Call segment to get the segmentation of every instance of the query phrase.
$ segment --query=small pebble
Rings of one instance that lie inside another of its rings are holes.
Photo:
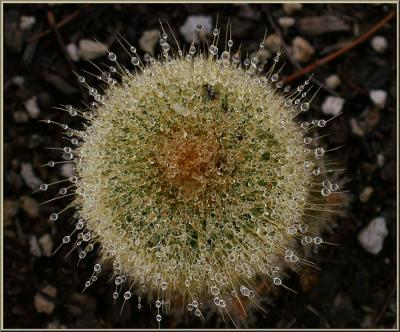
[[[29,241],[30,248],[30,252],[33,256],[37,257],[41,257],[41,250],[39,246],[38,241],[36,237],[37,236],[31,235]]]
[[[365,133],[364,134],[364,129],[361,127],[356,118],[351,118],[350,120],[351,130],[352,128],[352,133],[356,135],[356,136],[363,137]]]
[[[371,43],[372,46],[375,51],[379,53],[383,53],[387,48],[388,44],[386,38],[382,36],[376,36],[372,38]]]
[[[102,56],[108,53],[107,48],[107,46],[105,45],[89,39],[81,39],[79,42],[79,57],[85,60],[91,60]]]
[[[19,110],[15,111],[14,110],[13,115],[14,121],[17,123],[25,123],[29,120],[29,116],[28,115],[25,111]]]
[[[337,115],[342,111],[345,100],[343,98],[332,96],[328,96],[325,100],[322,106],[322,111],[324,114],[336,116]]]
[[[385,163],[385,158],[383,154],[381,153],[377,155],[377,164],[379,167],[383,167]]]
[[[361,192],[359,196],[359,200],[363,203],[364,203],[368,202],[371,196],[374,191],[374,188],[367,186],[367,188],[366,186],[362,192]]]
[[[315,52],[314,49],[308,41],[303,38],[298,36],[293,39],[292,44],[292,50],[294,59],[301,63],[304,63],[309,61]]]
[[[375,218],[359,233],[358,238],[360,245],[368,252],[376,256],[383,248],[383,244],[385,237],[389,234],[386,225],[386,220],[382,217]]]
[[[29,30],[33,27],[36,22],[36,20],[34,16],[21,16],[20,19],[20,29],[23,30]]]
[[[42,184],[42,181],[35,175],[31,164],[27,163],[22,163],[21,166],[21,175],[27,186],[33,190],[35,190],[39,188],[40,184]]]
[[[50,314],[54,311],[55,307],[55,302],[46,297],[45,297],[40,293],[36,293],[34,297],[34,304],[37,312],[42,313]],[[57,289],[50,285],[47,285],[40,291],[53,298],[57,295]]]
[[[49,257],[52,255],[53,245],[52,236],[51,238],[50,234],[47,233],[41,237],[38,242],[42,250],[43,255]]]
[[[31,118],[36,118],[40,115],[40,111],[39,107],[37,103],[37,97],[35,96],[33,96],[25,102],[25,108]]]
[[[338,75],[332,74],[333,75],[329,75],[325,80],[325,84],[327,88],[334,90],[341,84],[341,81]]]
[[[282,5],[284,12],[289,15],[293,14],[293,13],[302,9],[302,4],[300,3],[286,3]]]
[[[179,30],[180,32],[183,36],[186,41],[186,42],[191,43],[193,39],[193,33],[199,24],[203,27],[201,33],[203,36],[211,33],[212,29],[212,17],[210,16],[205,16],[199,15],[197,16],[190,16],[186,19],[185,23],[181,26]],[[198,39],[195,35],[195,42],[198,42]]]
[[[13,201],[9,199],[4,199],[3,204],[3,222],[4,222],[3,226],[6,227],[12,224],[12,219],[16,216],[18,209],[18,208],[17,204]]]
[[[62,176],[67,178],[71,177],[75,175],[74,172],[73,167],[74,169],[74,164],[72,163],[65,163],[61,166],[60,171],[60,172]]]
[[[269,35],[264,39],[264,44],[270,51],[275,52],[279,50],[281,48],[282,42],[281,38],[277,34],[273,33]]]
[[[62,329],[66,329],[67,327],[66,325],[62,324],[57,320],[53,321],[48,323],[46,328],[50,330]]]
[[[32,197],[28,196],[22,196],[19,201],[20,202],[20,206],[25,213],[31,218],[34,219],[38,217],[39,215],[39,208],[38,204]]]
[[[374,105],[381,109],[385,107],[387,98],[387,92],[383,90],[371,90],[369,94],[371,100],[373,101]]]
[[[148,31],[144,31],[142,35],[139,40],[139,45],[142,50],[148,53],[152,54],[154,53],[154,49],[160,38],[160,31],[158,30],[150,30]]]
[[[290,28],[291,27],[295,24],[295,19],[292,17],[280,17],[278,20],[279,25],[283,28],[286,29]]]
[[[74,43],[69,43],[66,47],[66,49],[72,61],[76,62],[79,61],[80,57],[79,56],[79,50],[76,44]]]
[[[21,76],[17,76],[19,75],[12,77],[12,83],[17,86],[21,88],[25,82],[25,78]]]

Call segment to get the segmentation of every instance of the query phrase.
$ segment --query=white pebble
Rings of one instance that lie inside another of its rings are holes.
[[[37,103],[37,97],[35,96],[33,96],[25,102],[25,108],[31,118],[36,118],[39,116],[40,112],[40,110]]]
[[[383,167],[383,166],[385,162],[385,158],[383,154],[381,153],[377,155],[377,164],[379,167]]]
[[[14,76],[12,79],[12,83],[19,87],[22,87],[25,82],[25,81],[24,77],[20,76]]]
[[[193,39],[193,33],[195,30],[197,25],[202,25],[202,32],[203,34],[207,34],[211,33],[212,29],[212,17],[210,16],[204,16],[198,15],[200,16],[189,16],[186,20],[184,24],[180,28],[180,32],[183,36],[186,41],[186,42],[191,43]],[[198,42],[197,37],[194,42]]]
[[[72,163],[64,163],[60,169],[60,172],[63,177],[69,178],[75,175],[73,170],[74,164]]]
[[[364,249],[371,254],[376,255],[382,250],[385,237],[389,234],[386,225],[386,220],[382,217],[377,217],[370,222],[359,234],[358,238],[359,242]]]
[[[325,100],[322,106],[322,112],[325,114],[336,116],[337,115],[341,112],[345,101],[343,98],[332,96],[328,96]]]
[[[31,254],[36,257],[40,257],[42,255],[41,250],[39,246],[38,241],[36,237],[37,236],[31,235],[29,239],[30,251]]]
[[[148,53],[152,54],[154,53],[154,49],[160,38],[160,31],[158,30],[150,30],[148,31],[144,31],[140,39],[139,40],[139,45],[142,50]]]
[[[38,189],[42,181],[37,177],[35,175],[31,164],[27,163],[22,163],[21,166],[21,175],[25,182],[28,187],[34,190]]]
[[[388,44],[386,38],[382,36],[376,36],[372,38],[371,43],[372,46],[375,51],[379,53],[383,53],[387,48]]]
[[[287,29],[291,27],[295,24],[295,19],[292,17],[282,17],[278,19],[278,22],[281,27],[285,29]]]
[[[79,42],[79,55],[82,59],[87,60],[91,60],[102,56],[108,53],[107,48],[105,45],[89,39],[81,39]]]
[[[29,120],[29,116],[28,115],[25,111],[19,110],[15,111],[14,110],[13,115],[14,121],[17,123],[24,123],[28,121]]]
[[[52,237],[50,236],[51,235],[47,233],[41,237],[38,241],[42,250],[43,255],[50,257],[52,254],[53,244]]]
[[[69,43],[66,47],[66,49],[72,61],[76,62],[79,61],[80,57],[79,56],[79,51],[77,45],[74,43]]]
[[[29,30],[33,27],[36,22],[36,20],[34,16],[21,16],[20,19],[20,29],[23,30]]]
[[[387,92],[383,90],[371,90],[369,94],[371,100],[373,101],[374,105],[380,108],[384,108],[386,104],[387,94]]]
[[[286,3],[282,5],[283,7],[283,9],[286,14],[290,15],[297,11],[302,9],[302,4],[300,3]]]
[[[333,75],[329,75],[325,80],[325,84],[327,88],[334,90],[341,84],[341,81],[338,75],[332,74]]]

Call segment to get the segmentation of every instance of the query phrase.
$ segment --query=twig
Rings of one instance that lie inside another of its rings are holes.
[[[340,49],[318,60],[312,64],[296,72],[285,79],[283,83],[287,84],[300,77],[312,71],[316,68],[331,61],[335,59],[339,56],[360,44],[365,41],[381,28],[388,22],[396,16],[396,12],[392,11],[385,17],[364,34]]]
[[[54,13],[53,15],[52,11],[48,11],[47,15],[49,26],[50,24],[51,28],[54,32],[57,38],[58,43],[63,52],[66,59],[72,71],[73,72],[77,73],[78,72],[75,66],[68,53],[64,42],[59,31],[55,22]],[[81,84],[78,84],[80,92],[85,102],[88,102],[87,97],[83,88]]]
[[[395,284],[392,288],[388,297],[387,296],[387,300],[383,306],[377,317],[375,317],[374,322],[374,326],[378,326],[378,325],[386,312],[387,307],[389,306],[390,302],[395,294],[397,288],[396,287],[396,282]]]
[[[74,12],[63,19],[56,24],[56,28],[60,28],[74,19],[79,16],[80,13],[82,8],[79,8],[79,9]],[[51,33],[53,31],[51,28],[42,32],[31,37],[26,40],[29,44],[30,43],[43,37]],[[85,8],[89,6],[91,4],[86,4],[83,8]]]

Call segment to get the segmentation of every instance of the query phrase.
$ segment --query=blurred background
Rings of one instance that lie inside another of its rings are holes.
[[[145,306],[138,312],[135,303],[127,302],[120,315],[120,303],[113,305],[112,288],[107,272],[91,287],[81,294],[85,281],[90,277],[96,257],[94,252],[78,265],[77,251],[65,258],[70,248],[65,246],[55,255],[51,255],[72,228],[69,218],[50,223],[48,215],[65,207],[66,200],[59,200],[43,206],[38,205],[56,194],[53,190],[31,194],[42,183],[50,183],[69,177],[72,171],[68,165],[52,168],[40,166],[51,160],[61,160],[60,155],[43,147],[66,145],[58,128],[37,121],[48,118],[74,127],[80,124],[51,107],[68,104],[80,107],[89,97],[78,83],[73,71],[93,70],[87,59],[100,63],[107,60],[102,47],[95,43],[95,39],[113,49],[123,64],[130,61],[116,41],[118,33],[135,45],[142,56],[146,52],[158,54],[159,20],[170,24],[179,42],[190,42],[194,25],[202,22],[205,32],[213,30],[217,13],[222,26],[231,18],[234,49],[242,42],[242,55],[256,53],[268,27],[264,57],[268,57],[279,48],[284,49],[286,65],[281,74],[294,84],[300,84],[307,76],[294,79],[291,75],[362,37],[362,43],[312,70],[316,84],[324,84],[307,116],[327,119],[343,112],[338,118],[327,125],[325,143],[328,148],[346,145],[331,156],[347,170],[341,182],[346,183],[348,206],[343,208],[344,216],[331,218],[330,229],[323,240],[341,245],[321,248],[312,258],[321,270],[304,269],[297,274],[290,273],[288,283],[298,294],[279,288],[269,290],[264,302],[268,313],[255,310],[242,325],[254,328],[395,328],[397,312],[396,301],[396,172],[396,71],[396,18],[386,20],[375,34],[361,37],[396,9],[395,5],[385,4],[192,4],[4,4],[3,18],[4,74],[3,80],[4,98],[4,199],[3,203],[4,265],[4,327],[10,328],[157,328],[154,311]],[[182,316],[173,313],[161,323],[164,328],[230,327],[217,315],[213,315],[204,323],[188,313]]]

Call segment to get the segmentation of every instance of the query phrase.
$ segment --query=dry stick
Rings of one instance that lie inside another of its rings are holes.
[[[78,17],[81,11],[81,8],[74,12],[57,23],[55,27],[60,28],[77,17]],[[30,43],[43,37],[49,34],[53,31],[52,29],[48,29],[27,39],[27,42]],[[82,8],[85,8],[89,6],[89,4],[87,4]]]
[[[388,22],[396,16],[396,12],[392,11],[384,18],[369,30],[363,35],[348,44],[340,49],[332,53],[325,57],[318,60],[312,64],[302,69],[287,77],[284,81],[285,84],[289,83],[298,78],[316,69],[316,68],[333,60],[344,53],[355,47],[366,40],[370,37],[381,28]]]
[[[74,72],[78,72],[67,51],[66,48],[65,44],[63,40],[55,22],[54,13],[53,15],[52,11],[48,11],[47,15],[49,26],[50,24],[51,28],[54,32],[57,38],[58,43],[63,52],[66,59],[73,73]],[[78,84],[81,95],[85,102],[89,102],[88,98],[82,85]]]

